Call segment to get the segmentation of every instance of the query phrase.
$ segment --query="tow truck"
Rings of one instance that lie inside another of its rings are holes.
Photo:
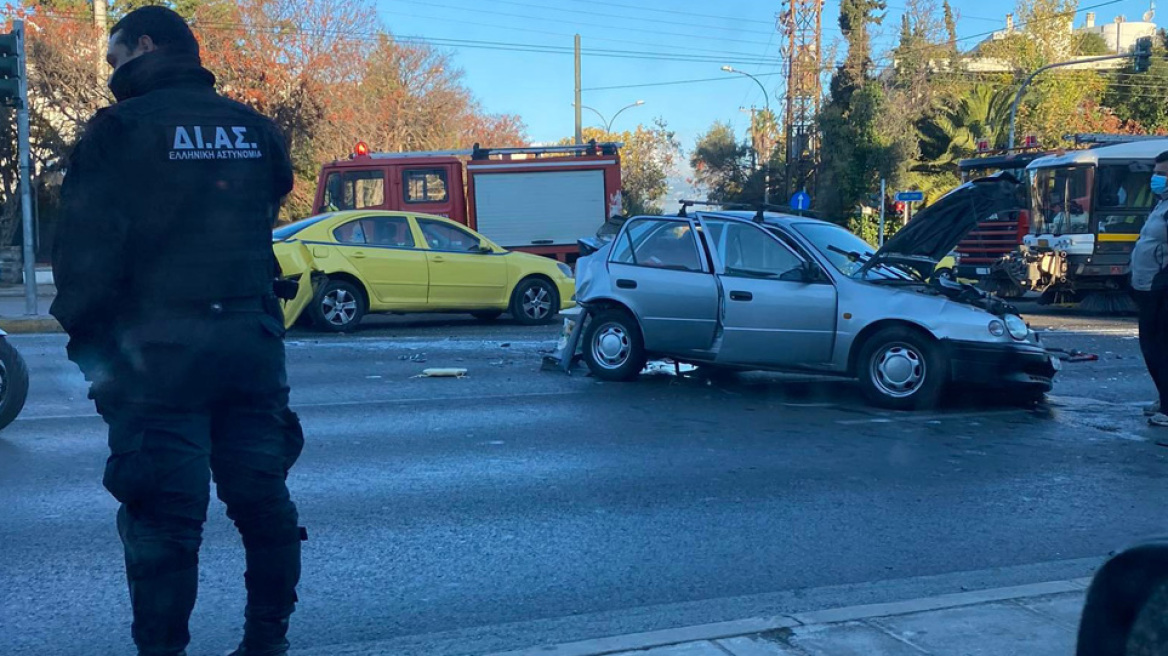
[[[489,148],[475,144],[472,149],[397,153],[371,152],[367,144],[358,142],[349,158],[325,164],[320,172],[314,204],[317,213],[346,210],[393,210],[441,215],[470,227],[504,248],[543,255],[571,264],[578,255],[577,239],[592,234],[612,216],[621,214],[620,142],[589,142],[581,145]]]
[[[1040,303],[1079,304],[1083,310],[1106,313],[1130,312],[1134,309],[1128,295],[1129,257],[1142,227],[1156,200],[1148,184],[1156,155],[1168,150],[1168,137],[1092,134],[1073,136],[1076,145],[1086,145],[1090,148],[1056,153],[1035,160],[1026,167],[1030,182],[1031,225],[1018,251],[994,267],[1024,290],[1041,293]]]

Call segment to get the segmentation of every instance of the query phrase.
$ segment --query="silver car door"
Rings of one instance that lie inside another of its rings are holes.
[[[830,359],[835,337],[836,291],[824,275],[821,281],[805,282],[802,271],[807,260],[764,229],[749,222],[705,217],[702,222],[716,261],[717,273],[725,296],[722,316],[723,334],[716,360],[720,363],[748,366],[813,367],[827,363]]]
[[[616,293],[635,313],[643,329],[646,349],[651,352],[679,355],[710,349],[716,332],[718,309],[717,284],[706,257],[699,250],[693,224],[682,218],[647,217],[630,220],[617,238],[608,267]]]

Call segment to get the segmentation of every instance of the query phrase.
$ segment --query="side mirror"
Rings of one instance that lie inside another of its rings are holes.
[[[798,267],[788,270],[779,276],[779,280],[809,284],[821,282],[823,278],[821,271],[813,262],[805,261]]]
[[[483,254],[489,254],[495,252],[491,248],[485,245],[480,242],[471,248],[470,251],[474,253]]]

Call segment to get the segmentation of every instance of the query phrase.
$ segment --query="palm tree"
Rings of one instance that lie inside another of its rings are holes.
[[[921,128],[922,171],[956,171],[958,161],[975,154],[978,140],[987,140],[992,148],[1004,143],[1009,128],[1008,121],[1011,98],[1010,89],[981,83],[973,86],[953,103],[925,121]]]

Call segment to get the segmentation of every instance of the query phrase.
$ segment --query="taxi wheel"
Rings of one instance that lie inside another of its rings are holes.
[[[330,280],[324,285],[311,306],[313,323],[317,329],[332,332],[343,332],[354,329],[361,321],[365,312],[365,302],[363,293],[354,285],[344,280]]]
[[[514,290],[510,306],[511,313],[518,323],[525,325],[537,325],[549,323],[560,310],[560,298],[557,288],[549,281],[542,278],[533,277],[521,281]]]
[[[955,272],[952,268],[944,267],[936,269],[933,273],[933,278],[944,279],[953,282],[957,282],[957,278]]]
[[[647,357],[641,332],[636,320],[626,311],[618,309],[603,310],[592,317],[585,334],[583,344],[583,351],[585,362],[594,376],[603,380],[615,382],[622,382],[635,380],[646,365]]]
[[[857,360],[857,374],[865,396],[875,405],[898,410],[930,409],[938,403],[949,376],[948,363],[935,342],[920,332],[907,327],[891,327],[878,332],[866,341]]]

